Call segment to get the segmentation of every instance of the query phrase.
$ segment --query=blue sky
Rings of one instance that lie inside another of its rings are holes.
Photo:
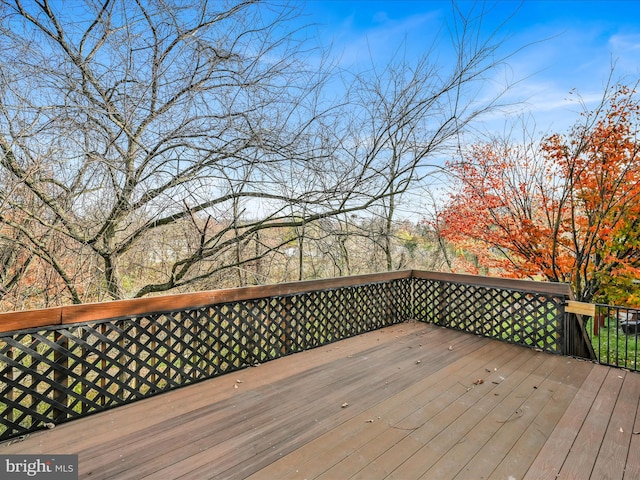
[[[538,130],[565,131],[576,119],[581,107],[570,99],[569,91],[575,89],[589,105],[600,98],[611,69],[612,61],[616,63],[614,79],[633,85],[640,77],[640,0],[597,1],[593,0],[572,1],[530,0],[518,1],[486,1],[485,27],[488,32],[507,20],[501,32],[507,39],[501,48],[504,53],[525,45],[530,45],[509,59],[507,70],[496,74],[495,83],[519,81],[508,94],[508,101],[521,102],[512,110],[534,119]],[[334,51],[340,54],[342,66],[349,68],[372,58],[383,63],[405,39],[407,58],[417,57],[426,51],[435,37],[440,42],[438,62],[446,62],[451,8],[450,1],[399,0],[394,1],[338,0],[308,0],[303,8],[304,20],[316,24],[324,43],[332,42]],[[496,129],[506,122],[503,114],[486,119]],[[461,1],[461,8],[466,9],[479,2]]]

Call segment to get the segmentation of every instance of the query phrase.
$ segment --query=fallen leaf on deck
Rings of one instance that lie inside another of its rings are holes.
[[[504,382],[505,378],[501,376],[496,380],[492,381],[492,383],[498,385],[496,384],[500,384],[503,380]]]
[[[474,385],[479,385],[484,383],[484,380],[483,379],[479,379],[473,382]]]

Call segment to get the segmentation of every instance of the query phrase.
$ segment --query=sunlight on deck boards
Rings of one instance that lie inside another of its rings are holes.
[[[101,479],[247,478],[258,479],[449,479],[506,479],[605,478],[640,478],[640,416],[636,419],[640,394],[640,375],[424,324],[407,323],[372,332],[127,405],[31,435],[24,440],[0,444],[0,454],[25,453],[79,454],[80,478]]]

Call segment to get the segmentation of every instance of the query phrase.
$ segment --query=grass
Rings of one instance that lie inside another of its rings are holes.
[[[473,316],[458,315],[450,312],[444,319],[436,314],[423,314],[421,318],[428,322],[480,335],[547,351],[557,352],[560,348],[558,343],[559,339],[558,328],[555,322],[555,314],[551,311],[544,313],[536,311],[524,315],[516,313],[507,318],[496,316],[490,319]]]
[[[586,325],[587,331],[591,339],[596,356],[601,363],[617,366],[634,370],[640,369],[638,361],[638,356],[640,352],[640,336],[632,335],[626,335],[618,326],[616,318],[610,317],[604,320],[604,326],[600,326],[597,336],[594,332],[593,318],[590,318]]]

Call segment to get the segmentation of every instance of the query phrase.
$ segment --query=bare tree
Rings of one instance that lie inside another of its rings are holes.
[[[398,209],[406,192],[422,183],[425,178],[443,167],[443,161],[458,144],[459,136],[469,124],[480,116],[498,107],[501,96],[510,86],[505,84],[494,96],[479,98],[478,93],[487,78],[508,59],[510,53],[500,53],[502,42],[497,40],[499,29],[487,35],[483,33],[482,22],[485,14],[482,3],[477,3],[465,12],[453,3],[453,17],[450,29],[453,51],[448,65],[438,61],[440,45],[435,44],[415,61],[410,61],[401,47],[385,69],[376,69],[374,61],[367,72],[355,76],[351,81],[356,113],[351,128],[353,135],[353,162],[368,165],[368,171],[375,176],[372,180],[377,186],[378,201],[374,202],[372,213],[381,220],[370,224],[375,227],[372,238],[384,254],[387,271],[400,268],[400,264],[394,261],[394,232]]]
[[[0,226],[0,298],[10,307],[24,307],[18,299],[19,295],[15,292],[16,288],[23,280],[26,272],[34,260],[34,255],[27,255],[28,249],[21,248],[25,236],[22,231],[26,228],[22,225],[24,219],[28,223],[28,219],[24,218],[19,210],[11,208],[6,199],[18,195],[18,185],[9,183],[7,178],[0,179],[1,185],[0,189],[3,193],[0,205],[0,218],[2,222]],[[4,300],[10,292],[14,292],[14,298],[10,301]]]
[[[40,205],[25,211],[30,221],[67,238],[69,251],[48,252],[47,258],[52,267],[62,255],[94,255],[100,258],[108,295],[113,298],[124,297],[122,270],[128,252],[138,241],[165,226],[191,221],[194,233],[189,240],[173,246],[174,260],[163,281],[144,284],[133,294],[139,296],[182,286],[230,265],[212,261],[255,236],[256,231],[285,222],[284,208],[293,203],[321,203],[325,197],[340,192],[295,192],[291,198],[271,186],[272,172],[299,168],[313,159],[314,152],[297,152],[297,143],[323,112],[311,111],[303,102],[321,82],[307,73],[299,47],[280,30],[294,12],[288,6],[277,11],[256,2],[116,2],[108,0],[65,8],[56,2],[25,3],[18,1],[2,1],[2,86],[0,132],[0,163],[4,174],[31,191]],[[241,222],[240,206],[264,212],[259,221]],[[65,280],[71,301],[81,301],[75,285]],[[32,249],[40,248],[32,229],[24,227]],[[3,200],[20,209],[13,199],[6,195]],[[235,265],[251,261],[236,256]],[[57,273],[65,276],[64,266]]]
[[[136,296],[205,285],[225,272],[238,272],[281,250],[289,240],[264,242],[266,229],[300,228],[319,220],[379,206],[384,209],[388,236],[397,200],[421,174],[426,159],[484,108],[466,107],[465,86],[479,80],[495,64],[493,39],[478,43],[479,28],[465,16],[458,16],[456,41],[457,63],[446,76],[425,59],[414,67],[400,63],[371,78],[360,74],[344,102],[329,102],[324,90],[331,67],[313,60],[288,23],[297,12],[292,6],[255,1],[204,2],[103,0],[66,6],[53,1],[0,0],[0,176],[28,191],[33,200],[29,205],[5,192],[0,200],[24,216],[19,225],[22,252],[37,257],[64,287],[65,296],[50,303]],[[153,254],[148,251],[156,239],[164,241]],[[3,216],[3,228],[11,226],[9,217]],[[240,274],[238,283],[250,281]]]

